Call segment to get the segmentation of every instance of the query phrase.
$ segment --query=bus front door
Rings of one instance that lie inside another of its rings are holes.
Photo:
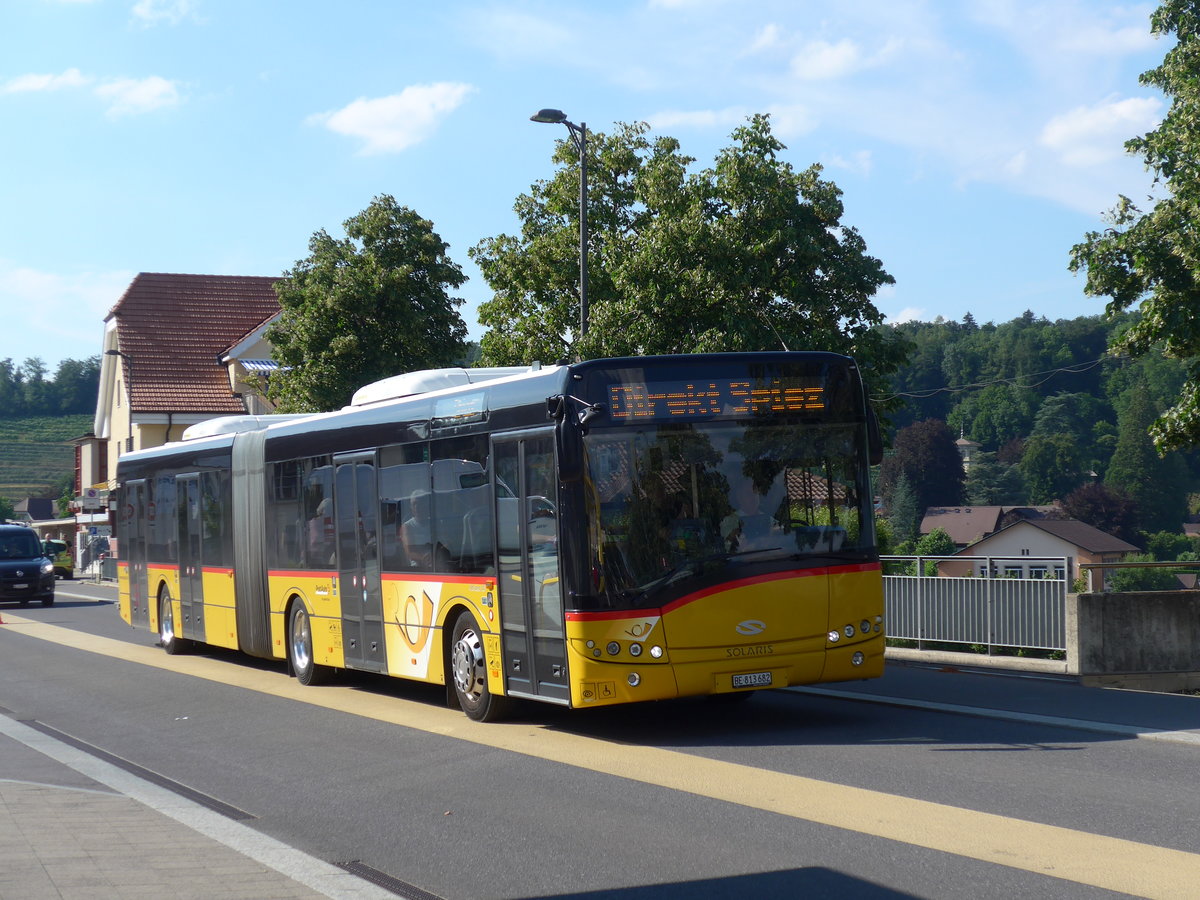
[[[203,609],[202,511],[201,504],[200,479],[199,474],[176,475],[176,507],[178,519],[180,634],[187,639],[205,641]]]
[[[557,481],[553,429],[492,438],[498,570],[498,585],[506,691],[568,704],[570,697],[565,648],[565,634],[558,550],[559,524],[555,499]]]
[[[377,471],[373,452],[335,455],[335,512],[339,592],[341,603],[343,650],[347,667],[377,671],[385,670],[386,656],[383,639],[382,599],[378,542],[378,507]]]

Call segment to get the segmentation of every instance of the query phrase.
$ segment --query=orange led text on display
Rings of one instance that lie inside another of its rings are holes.
[[[768,411],[776,413],[822,410],[826,408],[824,389],[819,386],[789,384],[776,380],[766,384],[747,381],[668,382],[648,384],[630,383],[611,385],[609,389],[609,412],[613,419],[665,419],[701,415],[751,415]]]

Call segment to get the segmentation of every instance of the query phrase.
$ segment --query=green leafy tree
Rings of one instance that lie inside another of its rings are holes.
[[[966,477],[966,495],[968,503],[983,506],[1018,505],[1026,502],[1026,487],[1019,468],[1015,465],[1009,465],[999,462],[995,453],[984,451],[976,451],[972,458]]]
[[[1140,513],[1140,525],[1145,531],[1179,530],[1187,512],[1187,497],[1190,481],[1185,464],[1179,453],[1171,452],[1160,458],[1154,447],[1149,430],[1156,417],[1155,408],[1145,394],[1134,389],[1119,419],[1117,445],[1106,472],[1105,484],[1122,489],[1137,500]]]
[[[1014,438],[1029,434],[1038,406],[1038,396],[1029,388],[1006,383],[996,383],[966,396],[951,415],[949,421],[951,426],[964,429],[969,437],[987,447],[998,448]]]
[[[1069,493],[1063,500],[1064,511],[1072,518],[1090,525],[1106,533],[1131,543],[1138,541],[1137,524],[1139,516],[1137,503],[1123,490],[1096,482],[1089,482]]]
[[[15,518],[15,509],[12,501],[6,498],[0,497],[0,522],[8,521]]]
[[[1182,554],[1195,552],[1195,544],[1191,538],[1180,532],[1164,531],[1146,535],[1145,541],[1147,550],[1156,561],[1174,561],[1180,559]]]
[[[648,138],[646,124],[620,124],[612,134],[591,133],[588,140],[589,323],[586,335],[578,334],[578,150],[572,140],[559,141],[554,158],[561,167],[553,179],[537,183],[515,203],[521,234],[488,238],[470,250],[495,296],[480,306],[480,321],[490,329],[481,341],[485,364],[512,364],[574,356],[585,358],[663,353],[777,349],[818,349],[853,354],[881,380],[899,366],[906,344],[898,335],[876,327],[883,319],[871,299],[879,288],[893,281],[854,228],[844,223],[841,191],[814,166],[798,172],[779,157],[785,147],[772,134],[768,116],[758,114],[732,133],[733,144],[720,152],[713,166],[696,173],[674,137]]]
[[[954,505],[962,502],[965,477],[961,459],[952,433],[944,422],[937,420],[926,420],[901,429],[895,437],[893,453],[885,458],[880,469],[880,487],[886,503],[891,506],[894,491],[902,475],[907,479],[917,497],[917,505],[922,515],[928,507]]]
[[[888,520],[896,542],[909,542],[917,539],[922,512],[918,507],[917,496],[906,474],[901,472],[896,480],[888,507]]]
[[[1082,453],[1076,438],[1067,434],[1035,435],[1028,440],[1019,467],[1027,487],[1029,501],[1034,504],[1046,504],[1061,498],[1081,485],[1085,477],[1082,470]]]
[[[1111,228],[1090,232],[1072,249],[1071,270],[1086,270],[1086,293],[1110,298],[1106,311],[1111,317],[1135,307],[1141,314],[1112,344],[1112,349],[1135,356],[1162,353],[1185,362],[1186,381],[1180,394],[1152,425],[1150,434],[1159,452],[1200,444],[1200,319],[1195,313],[1200,301],[1200,238],[1194,225],[1200,216],[1200,103],[1200,7],[1194,0],[1164,0],[1151,16],[1151,31],[1157,36],[1174,36],[1175,42],[1159,66],[1142,74],[1140,83],[1160,89],[1172,101],[1167,114],[1154,130],[1126,141],[1126,149],[1142,157],[1164,195],[1145,213],[1123,195],[1110,213]]]
[[[269,394],[281,411],[326,411],[347,404],[357,387],[385,377],[418,369],[450,365],[465,352],[466,327],[457,309],[464,301],[450,296],[449,289],[460,287],[467,278],[447,254],[447,247],[427,220],[387,195],[380,195],[364,210],[344,223],[346,238],[337,240],[321,229],[309,241],[310,256],[297,262],[276,286],[282,310],[281,317],[265,331],[275,350],[275,358],[285,369],[271,378]]]
[[[1107,590],[1113,592],[1130,592],[1175,590],[1181,587],[1177,577],[1176,570],[1166,567],[1134,568],[1107,569]],[[1122,562],[1155,562],[1155,557],[1150,553],[1126,555]]]

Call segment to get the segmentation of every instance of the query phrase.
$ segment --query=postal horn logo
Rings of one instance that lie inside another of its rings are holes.
[[[761,634],[767,628],[766,623],[756,619],[749,619],[741,622],[736,626],[736,631],[741,634],[749,636]]]

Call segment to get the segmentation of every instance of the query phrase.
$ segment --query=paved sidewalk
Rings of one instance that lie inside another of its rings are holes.
[[[314,900],[325,898],[375,900],[397,896],[326,862],[304,854],[250,828],[88,754],[0,713],[0,900]]]

